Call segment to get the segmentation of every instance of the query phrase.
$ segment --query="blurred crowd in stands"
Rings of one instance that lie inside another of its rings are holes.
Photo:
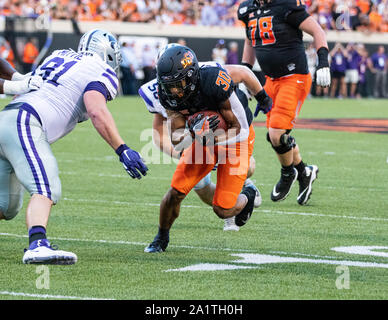
[[[154,22],[164,24],[175,24],[232,26],[240,24],[237,20],[237,8],[241,1],[237,0],[78,0],[0,0],[0,16],[16,16],[37,17],[48,4],[51,8],[51,14],[54,19],[71,19],[79,21],[119,20],[133,22]],[[316,96],[345,98],[366,97],[387,97],[387,82],[388,60],[384,46],[372,49],[368,52],[362,44],[352,44],[342,45],[338,43],[332,48],[330,53],[332,77],[332,85],[330,89],[313,86],[312,95]],[[366,32],[388,32],[388,0],[297,0],[306,4],[311,15],[315,17],[325,30],[354,30]],[[140,56],[135,54],[133,42],[123,43],[122,49],[123,62],[121,66],[122,88],[124,94],[137,94],[137,87],[155,77],[155,59],[158,51],[158,47],[145,47]],[[218,40],[209,53],[209,58],[222,64],[228,63],[233,64],[240,63],[238,43]],[[31,44],[28,49],[28,40],[23,52],[18,54],[23,57],[23,69],[28,69],[31,63],[38,53]],[[311,44],[306,50],[311,73],[314,77],[317,58],[315,50]],[[13,53],[5,39],[0,38],[0,51],[1,57],[6,58],[12,63]],[[185,45],[185,40],[179,40]]]
[[[338,43],[331,48],[329,60],[330,60],[332,79],[332,84],[330,88],[323,88],[313,85],[311,96],[329,98],[388,98],[387,76],[388,70],[388,57],[383,46],[379,46],[369,53],[363,44],[356,44],[350,43],[345,45]],[[158,47],[143,47],[141,56],[136,56],[134,48],[135,42],[122,43],[122,51],[123,61],[121,66],[122,74],[122,86],[124,94],[137,94],[137,88],[142,84],[146,83],[155,77],[155,66],[158,49]],[[226,43],[223,39],[216,41],[214,46],[209,52],[209,60],[217,62],[222,65],[229,64],[240,64],[241,60],[239,47],[239,43],[234,41],[230,41]],[[313,44],[308,44],[306,50],[306,54],[308,61],[310,71],[314,80],[318,60],[316,52]],[[265,81],[265,77],[261,73],[259,65],[255,65],[254,70],[261,81]],[[180,39],[178,43],[186,45],[185,39]]]
[[[340,43],[336,43],[330,52],[330,64],[332,79],[331,87],[324,89],[313,85],[312,94],[318,96],[336,98],[360,98],[365,97],[384,98],[388,98],[387,88],[388,57],[386,54],[385,47],[381,45],[372,53],[368,52],[363,44],[357,44],[351,43],[344,45]],[[310,72],[314,78],[317,62],[317,55],[314,47],[311,43],[306,50]]]
[[[174,24],[181,25],[230,26],[239,25],[237,18],[237,8],[241,1],[237,0],[0,0],[0,16],[9,16],[13,15],[31,17],[40,15],[48,4],[51,8],[51,14],[54,19],[73,19],[79,21],[119,20],[129,22],[152,22],[169,25]],[[388,32],[388,0],[299,0],[305,3],[309,11],[326,30],[353,30],[379,32]]]

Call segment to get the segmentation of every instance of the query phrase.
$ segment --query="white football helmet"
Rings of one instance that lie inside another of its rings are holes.
[[[110,66],[116,71],[117,71],[122,59],[120,51],[120,47],[118,42],[114,35],[107,31],[100,29],[94,29],[84,34],[80,40],[78,48],[78,52],[91,52],[95,53],[99,56]]]

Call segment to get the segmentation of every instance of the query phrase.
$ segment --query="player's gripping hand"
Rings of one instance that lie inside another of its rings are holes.
[[[40,76],[34,75],[35,76],[30,76],[23,80],[24,81],[28,80],[28,87],[29,91],[34,91],[40,89],[40,88],[43,84],[43,80]]]
[[[191,123],[189,127],[189,129],[193,137],[201,141],[202,141],[203,145],[207,145],[209,141],[212,137],[214,137],[213,133],[217,128],[220,121],[219,119],[218,121],[218,116],[213,116],[209,118],[208,116],[204,117],[203,113],[196,116],[196,117]]]
[[[271,110],[273,106],[273,102],[272,98],[268,96],[265,90],[264,89],[255,95],[255,99],[258,101],[254,115],[254,117],[257,117],[260,111],[266,114]]]
[[[121,146],[116,149],[116,153],[119,157],[121,163],[122,162],[123,166],[129,175],[133,178],[141,179],[142,178],[140,174],[140,173],[144,176],[145,176],[148,169],[146,165],[143,162],[138,152],[129,148],[126,144],[122,144]]]
[[[329,87],[331,84],[331,78],[330,69],[327,67],[319,69],[316,72],[316,85],[323,87]]]
[[[329,52],[327,48],[323,47],[322,47],[317,51],[318,59],[318,64],[316,74],[316,85],[323,87],[329,87],[331,84],[331,77],[328,59]]]
[[[11,81],[5,80],[3,86],[3,92],[6,94],[12,95],[19,94],[23,94],[28,92],[37,90],[41,87],[43,83],[43,79],[39,76],[34,75],[36,76],[29,76],[25,77],[21,80],[15,81]]]

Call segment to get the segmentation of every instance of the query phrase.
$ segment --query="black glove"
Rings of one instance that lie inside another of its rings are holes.
[[[255,95],[255,99],[258,101],[254,115],[256,118],[261,110],[264,114],[266,114],[271,110],[273,106],[273,102],[271,98],[272,97],[269,97],[264,89]]]
[[[189,129],[191,133],[193,138],[198,138],[196,139],[202,140],[203,145],[206,145],[212,137],[214,137],[213,133],[217,128],[220,121],[216,115],[209,118],[207,115],[205,118],[203,114],[199,114],[192,120],[190,126],[189,124]]]

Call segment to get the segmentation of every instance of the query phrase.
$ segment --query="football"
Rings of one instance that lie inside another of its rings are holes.
[[[213,116],[217,116],[219,121],[220,121],[218,125],[217,129],[227,130],[227,125],[224,119],[221,114],[215,111],[200,111],[188,117],[187,121],[190,126],[191,121],[196,118],[199,114],[203,114],[206,118],[207,115],[209,118]]]

